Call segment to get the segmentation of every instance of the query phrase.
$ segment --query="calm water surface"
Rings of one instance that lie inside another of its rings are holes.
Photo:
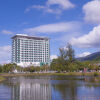
[[[100,100],[100,77],[92,77],[88,76],[88,77],[67,76],[35,76],[33,77],[16,77],[8,78],[8,80],[2,83],[0,83],[0,100]]]

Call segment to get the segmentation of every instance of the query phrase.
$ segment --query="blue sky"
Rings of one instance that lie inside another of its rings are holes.
[[[51,40],[51,54],[52,58],[56,57],[57,56],[59,52],[58,48],[63,47],[65,47],[68,42],[72,44],[73,48],[75,49],[75,53],[77,57],[85,56],[91,53],[96,52],[100,50],[100,43],[99,39],[100,35],[100,25],[99,27],[100,21],[100,0],[8,0],[4,0],[0,1],[0,50],[1,48],[0,55],[0,63],[3,63],[10,62],[11,58],[11,37],[16,34],[20,33],[23,34],[27,34],[33,36],[45,36],[50,38]]]

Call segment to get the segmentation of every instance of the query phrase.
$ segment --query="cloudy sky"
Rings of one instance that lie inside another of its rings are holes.
[[[25,34],[27,34],[31,36],[45,36],[50,38],[51,40],[51,58],[56,58],[59,52],[58,48],[63,47],[65,47],[68,42],[72,44],[73,48],[75,49],[75,53],[77,57],[81,57],[90,54],[94,52],[100,51],[100,0],[1,0],[0,3],[0,63],[6,63],[11,61],[11,37],[18,33]]]

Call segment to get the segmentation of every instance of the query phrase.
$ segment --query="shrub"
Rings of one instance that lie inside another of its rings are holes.
[[[96,72],[94,72],[94,76],[98,76],[98,73]]]

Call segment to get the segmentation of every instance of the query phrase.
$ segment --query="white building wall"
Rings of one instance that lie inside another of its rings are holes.
[[[48,38],[44,38],[40,39],[37,37],[37,39],[34,39],[34,37],[30,37],[28,38],[25,34],[25,37],[22,36],[24,35],[15,35],[17,36],[13,37],[12,52],[12,61],[13,63],[17,63],[19,66],[23,66],[23,67],[31,65],[40,66],[41,63],[49,63],[50,55],[49,39]]]

